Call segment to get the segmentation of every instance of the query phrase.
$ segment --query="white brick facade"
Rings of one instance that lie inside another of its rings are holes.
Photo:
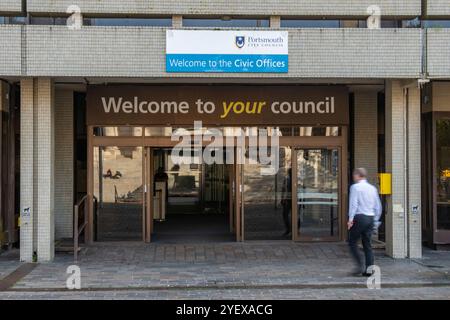
[[[354,113],[354,130],[353,134],[354,144],[354,164],[355,168],[362,167],[367,168],[369,175],[369,181],[373,184],[377,184],[378,160],[378,150],[377,101],[377,91],[373,90],[360,90],[355,92],[354,97],[355,102]]]
[[[74,182],[74,132],[73,125],[74,127],[73,109],[74,111],[73,91],[69,89],[57,89],[55,92],[55,232],[56,239],[65,238],[71,238],[73,229]]]
[[[397,258],[421,257],[421,213],[412,214],[412,206],[421,206],[420,121],[421,110],[420,91],[415,84],[425,70],[431,79],[450,79],[450,29],[390,28],[371,30],[364,28],[293,28],[289,30],[289,72],[285,74],[237,73],[165,73],[165,28],[157,27],[85,26],[80,30],[69,30],[66,26],[26,25],[0,25],[0,78],[21,82],[20,198],[21,218],[21,261],[32,261],[35,252],[39,261],[51,261],[54,254],[54,239],[72,237],[72,213],[74,201],[74,130],[73,89],[68,85],[55,88],[54,82],[84,84],[90,81],[95,82],[140,83],[149,81],[166,83],[172,81],[182,83],[215,81],[232,83],[347,84],[385,83],[386,104],[385,123],[387,172],[392,172],[392,196],[387,196],[388,210],[386,217],[387,254]],[[281,29],[281,19],[335,19],[366,20],[368,5],[379,4],[383,18],[410,19],[421,15],[424,3],[425,14],[433,17],[450,16],[450,0],[429,0],[425,3],[419,0],[380,0],[375,2],[368,0],[302,0],[260,1],[216,0],[210,1],[188,0],[184,1],[114,0],[27,0],[27,14],[38,16],[64,16],[68,6],[76,3],[87,17],[166,17],[172,19],[172,28],[183,28],[183,17],[264,17],[270,20],[270,28]],[[355,90],[354,129],[354,151],[353,158],[355,167],[367,167],[372,183],[377,181],[378,161],[377,90]],[[0,0],[0,15],[15,15],[22,10],[22,0]],[[448,91],[445,87],[439,94],[440,100],[434,100],[433,107],[447,109]],[[22,214],[27,208],[29,215]]]
[[[48,78],[36,78],[21,80],[21,163],[20,180],[21,194],[20,205],[22,210],[21,215],[21,261],[32,261],[34,252],[39,262],[52,261],[54,254],[54,166],[54,89],[52,80]],[[28,211],[29,215],[24,213]]]
[[[136,77],[230,77],[230,74],[192,73],[186,74],[174,73],[168,75],[165,71],[165,28],[87,27],[75,32],[60,26],[26,26],[26,60],[24,68],[29,76]],[[374,30],[350,29],[295,29],[289,31],[289,74],[233,74],[232,77],[258,78],[266,77],[285,78],[380,78],[392,77],[401,78],[416,78],[420,76],[421,68],[421,31],[416,29],[388,29]]]
[[[309,17],[340,16],[344,17],[353,16],[367,16],[366,9],[373,4],[379,5],[384,16],[392,16],[413,17],[421,15],[421,0],[377,0],[376,2],[369,0],[271,0],[264,1],[252,0],[243,1],[239,0],[213,0],[209,1],[193,0],[186,0],[182,1],[172,0],[161,1],[155,0],[99,0],[95,1],[91,0],[27,0],[27,10],[31,13],[64,13],[67,7],[75,4],[79,6],[84,14],[107,14],[140,15],[144,14],[153,15],[207,15],[259,15],[263,16],[276,15]]]
[[[430,17],[445,17],[450,16],[450,0],[426,0],[425,14]]]
[[[421,175],[420,144],[420,91],[410,84],[399,81],[388,81],[386,85],[386,109],[385,113],[386,133],[386,165],[387,171],[392,173],[392,195],[387,197],[388,203],[386,218],[386,239],[387,253],[394,258],[412,257],[421,258],[421,220],[420,211],[417,215],[412,213],[412,206],[421,205],[421,188],[420,179]]]
[[[12,14],[16,14],[22,12],[22,0],[1,0],[0,3],[0,12],[2,12]]]

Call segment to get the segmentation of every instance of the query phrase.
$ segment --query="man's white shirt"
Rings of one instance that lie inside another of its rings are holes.
[[[354,217],[358,214],[363,214],[369,216],[374,216],[375,222],[379,221],[382,211],[381,202],[378,194],[378,190],[372,185],[367,182],[368,181],[364,179],[352,185],[350,189],[349,210],[349,221],[353,221]]]

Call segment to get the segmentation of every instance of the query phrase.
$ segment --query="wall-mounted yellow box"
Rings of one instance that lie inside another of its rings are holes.
[[[392,193],[392,177],[391,173],[379,173],[379,178],[380,194],[385,195],[391,195]]]

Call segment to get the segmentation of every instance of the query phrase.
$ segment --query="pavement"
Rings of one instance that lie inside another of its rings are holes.
[[[352,261],[345,243],[295,243],[290,241],[250,242],[240,243],[231,242],[200,244],[147,244],[139,242],[103,242],[90,246],[81,253],[78,263],[74,263],[72,255],[59,253],[53,262],[37,264],[20,276],[7,288],[0,290],[0,299],[265,299],[446,299],[450,299],[450,251],[435,251],[424,249],[424,259],[393,259],[386,256],[382,250],[376,251],[376,263],[381,269],[380,289],[367,289],[367,278],[351,276]],[[0,255],[0,283],[23,264],[19,262],[17,249]],[[68,290],[65,283],[70,275],[66,273],[68,267],[75,264],[80,268],[81,290]]]

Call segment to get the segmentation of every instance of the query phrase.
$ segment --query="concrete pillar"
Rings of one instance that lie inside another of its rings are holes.
[[[408,134],[408,215],[408,256],[411,258],[422,258],[422,244],[421,203],[421,130],[421,93],[419,87],[411,87],[408,91]],[[416,211],[413,207],[417,207]]]
[[[281,26],[281,17],[279,16],[270,16],[270,28],[280,28]]]
[[[377,184],[378,160],[378,105],[377,101],[378,94],[376,90],[359,90],[354,92],[354,102],[355,106],[354,111],[354,130],[353,134],[354,148],[354,168],[363,167],[367,169],[369,175],[368,179],[370,183]]]
[[[183,26],[183,17],[180,15],[173,15],[172,18],[172,27],[175,28],[182,28]]]
[[[22,79],[21,82],[20,133],[20,224],[20,261],[32,262],[35,249],[34,210],[34,101],[34,79]]]
[[[420,147],[420,91],[414,86],[416,82],[406,83],[394,80],[386,82],[386,110],[385,114],[386,126],[385,140],[386,154],[386,170],[392,173],[392,195],[387,197],[388,205],[386,220],[386,253],[395,258],[421,258],[421,247],[420,226],[421,222],[420,213],[421,186],[420,181],[421,172]],[[417,205],[418,211],[414,210]]]
[[[74,178],[74,129],[73,90],[56,88],[55,93],[55,236],[57,239],[64,238],[71,238],[73,230]]]
[[[45,78],[21,79],[21,192],[21,261],[32,261],[34,251],[37,256],[37,260],[41,262],[53,260],[54,254],[54,87],[51,79]]]

